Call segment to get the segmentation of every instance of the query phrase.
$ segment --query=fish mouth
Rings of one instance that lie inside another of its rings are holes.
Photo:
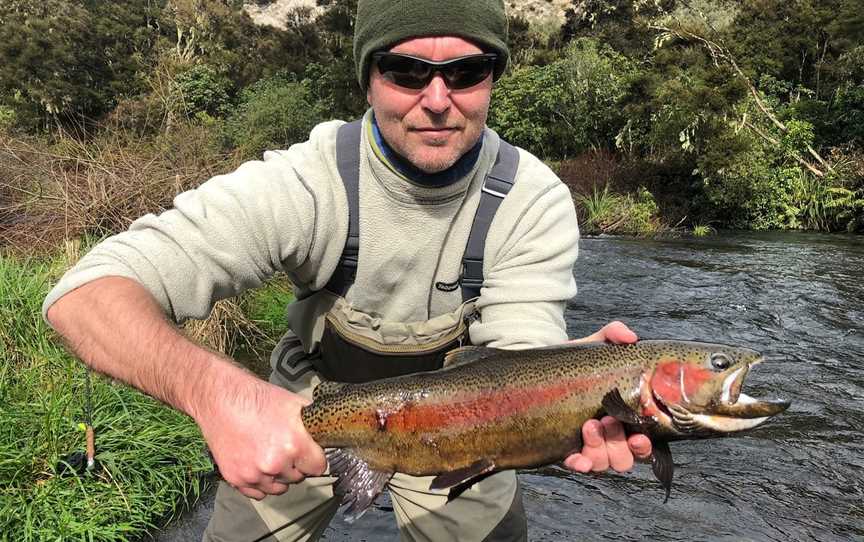
[[[790,402],[783,400],[759,400],[742,393],[743,384],[746,377],[752,367],[763,362],[765,357],[760,357],[746,365],[730,371],[723,382],[720,402],[710,409],[710,415],[718,420],[733,419],[736,423],[728,422],[724,423],[735,425],[745,425],[744,429],[759,425],[771,417],[784,411],[790,406]],[[746,426],[749,422],[754,425]]]
[[[676,428],[685,433],[729,433],[752,429],[764,423],[772,417],[784,411],[790,406],[790,402],[785,400],[759,400],[745,394],[742,391],[744,381],[751,367],[764,361],[763,356],[742,366],[729,368],[721,384],[719,401],[708,406],[703,412],[692,412],[684,405],[665,404],[660,397],[652,393],[659,412],[669,417]]]

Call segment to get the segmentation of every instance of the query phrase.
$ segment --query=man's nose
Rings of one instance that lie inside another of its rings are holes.
[[[439,114],[445,112],[451,106],[450,90],[446,85],[444,80],[440,73],[436,73],[434,77],[423,91],[423,95],[421,105],[426,109],[434,113]]]

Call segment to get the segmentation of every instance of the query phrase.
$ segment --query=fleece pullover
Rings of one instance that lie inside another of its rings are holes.
[[[142,283],[174,321],[207,317],[215,302],[258,286],[276,272],[285,271],[294,283],[299,300],[323,288],[336,268],[348,233],[348,207],[344,187],[336,168],[336,134],[343,121],[328,121],[313,128],[309,140],[284,150],[265,152],[263,161],[249,161],[231,173],[214,177],[197,188],[178,195],[171,210],[137,219],[127,231],[101,242],[66,273],[43,302],[43,313],[64,294],[102,276],[123,276]],[[494,163],[500,141],[496,132],[486,128],[480,154],[473,168],[461,179],[442,187],[425,187],[411,182],[386,165],[370,147],[371,111],[366,113],[361,144],[360,191],[360,261],[355,283],[345,297],[355,308],[397,322],[423,321],[455,309],[462,302],[459,289],[436,288],[436,283],[453,284],[459,279],[461,260],[485,176]],[[484,283],[477,304],[480,316],[470,327],[472,343],[504,348],[520,348],[553,344],[567,340],[563,313],[566,302],[577,293],[572,270],[577,253],[578,229],[570,192],[547,166],[522,149],[515,185],[501,205],[490,228],[484,252]]]

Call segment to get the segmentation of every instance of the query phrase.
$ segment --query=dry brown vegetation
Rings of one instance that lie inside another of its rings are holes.
[[[228,170],[236,161],[231,156],[220,152],[211,135],[203,128],[184,124],[149,141],[130,142],[115,132],[108,132],[93,140],[84,140],[61,134],[52,144],[0,135],[0,247],[8,250],[46,252],[62,245],[63,240],[89,235],[99,237],[125,230],[137,217],[169,208],[175,194],[194,187],[213,175]]]
[[[204,128],[182,123],[169,133],[131,142],[120,130],[110,131],[94,140],[83,140],[61,133],[53,143],[0,135],[0,251],[28,255],[48,255],[63,254],[68,268],[80,257],[82,237],[99,238],[126,230],[131,222],[148,213],[156,213],[169,207],[176,194],[195,187],[207,179],[237,165],[237,159],[219,150],[212,137]],[[245,315],[242,299],[218,302],[208,320],[187,322],[182,328],[191,338],[219,352],[232,353],[239,347],[259,357],[272,342],[260,328]]]

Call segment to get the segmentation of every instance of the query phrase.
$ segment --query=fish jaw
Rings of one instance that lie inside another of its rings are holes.
[[[706,436],[705,433],[717,435],[737,432],[752,429],[761,425],[777,414],[786,410],[790,404],[787,400],[756,400],[742,393],[739,397],[737,402],[732,404],[723,404],[709,413],[692,413],[681,407],[673,406],[669,408],[673,415],[673,423],[680,428],[684,428],[686,432]]]
[[[767,419],[784,411],[790,406],[790,402],[786,400],[758,400],[743,393],[741,393],[735,403],[721,404],[712,410],[715,416],[722,417],[743,419]]]

